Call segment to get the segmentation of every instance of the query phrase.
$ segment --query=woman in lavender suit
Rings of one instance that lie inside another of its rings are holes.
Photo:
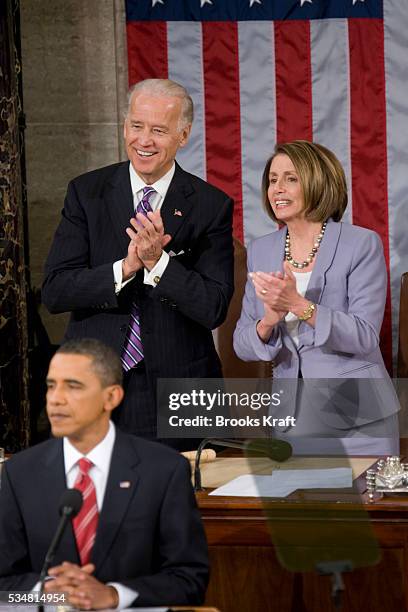
[[[294,415],[296,425],[274,433],[290,440],[297,452],[368,454],[394,454],[399,452],[398,417],[399,404],[380,352],[379,338],[386,298],[387,276],[381,240],[375,232],[340,221],[347,205],[347,190],[344,172],[339,161],[331,151],[321,145],[305,141],[296,141],[276,146],[274,153],[267,161],[262,180],[264,205],[268,215],[282,226],[279,230],[253,241],[248,248],[248,276],[241,314],[234,335],[234,350],[244,361],[263,360],[274,362],[274,380],[278,378],[279,388],[285,387],[285,400],[276,412],[277,416]]]

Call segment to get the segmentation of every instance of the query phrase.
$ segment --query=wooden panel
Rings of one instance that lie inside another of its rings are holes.
[[[281,568],[278,563],[272,547],[236,546],[215,546],[210,548],[211,577],[206,599],[206,605],[215,605],[224,612],[256,612],[284,612],[291,609],[293,575]]]
[[[211,577],[206,599],[206,605],[215,605],[224,612],[299,612],[303,610],[313,612],[326,612],[335,611],[331,596],[331,579],[327,576],[320,576],[315,573],[292,573],[282,568],[277,559],[272,546],[210,546]],[[368,612],[401,612],[408,609],[404,594],[406,590],[406,580],[404,570],[404,549],[383,549],[381,561],[375,567],[361,568],[343,576],[345,587],[342,612],[360,612],[364,609]]]
[[[297,562],[296,553],[305,552],[295,548],[288,554],[275,551],[272,538],[282,542],[292,529],[292,543],[319,541],[313,533],[314,513],[319,506],[325,510],[326,523],[319,528],[326,539],[332,538],[335,546],[341,546],[342,538],[358,537],[364,542],[367,535],[378,542],[379,559],[372,567],[361,567],[343,576],[345,587],[342,612],[399,612],[408,611],[407,585],[408,567],[408,500],[403,498],[385,498],[373,504],[351,504],[346,495],[337,494],[336,503],[311,504],[302,501],[295,503],[284,501],[263,504],[260,500],[212,498],[202,494],[198,498],[203,517],[210,549],[211,577],[205,604],[216,606],[224,612],[333,612],[335,608],[331,598],[331,579],[311,571],[295,573],[282,567],[278,557],[285,559],[287,567]],[[272,530],[269,524],[267,515],[271,516],[271,507],[275,512]],[[364,565],[364,554],[359,562]]]

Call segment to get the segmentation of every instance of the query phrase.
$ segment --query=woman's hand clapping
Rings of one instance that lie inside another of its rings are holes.
[[[284,261],[284,274],[279,271],[271,273],[261,272],[254,272],[249,274],[254,286],[257,297],[264,303],[264,317],[258,322],[257,329],[258,334],[263,341],[267,341],[271,335],[273,327],[283,319],[290,310],[292,312],[304,309],[306,300],[297,292],[296,285],[296,280],[288,262]]]

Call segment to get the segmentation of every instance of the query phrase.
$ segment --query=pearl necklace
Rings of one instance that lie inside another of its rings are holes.
[[[321,242],[325,232],[327,222],[324,222],[322,226],[321,230],[317,237],[312,249],[305,261],[300,263],[295,261],[292,256],[290,250],[290,237],[288,230],[285,243],[285,259],[294,267],[300,269],[307,267],[312,261],[318,251]]]

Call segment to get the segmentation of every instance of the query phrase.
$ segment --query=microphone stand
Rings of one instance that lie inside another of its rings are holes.
[[[61,517],[56,532],[48,549],[40,575],[40,592],[39,590],[40,598],[44,593],[44,588],[45,580],[47,576],[48,570],[55,556],[55,554],[68,522],[74,512],[73,508],[69,506],[64,506],[61,511]],[[44,612],[44,605],[41,603],[38,607],[38,612]]]
[[[194,492],[203,491],[200,467],[200,460],[203,449],[210,444],[221,447],[234,448],[242,450],[246,448],[246,442],[234,440],[235,439],[228,439],[204,438],[198,447],[195,460],[194,475]],[[268,448],[264,449],[260,447],[256,449],[259,454],[269,456]]]
[[[351,572],[354,568],[351,560],[340,560],[336,561],[321,562],[316,564],[315,568],[319,575],[330,575],[332,584],[331,595],[333,603],[336,610],[341,610],[343,597],[345,590],[342,574],[346,572]]]

